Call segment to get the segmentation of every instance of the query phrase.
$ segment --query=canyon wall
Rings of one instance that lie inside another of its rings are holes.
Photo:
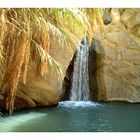
[[[94,37],[93,42],[90,49],[89,64],[89,71],[90,83],[89,81],[90,88],[90,92],[92,96],[92,100],[108,102],[109,101],[114,101],[131,102],[133,103],[140,102],[140,9],[108,9],[107,13],[104,16],[104,23],[103,27],[97,26],[94,33]],[[70,84],[71,80],[68,80],[72,77],[67,77],[71,74],[67,74],[65,78],[64,85],[66,85],[65,89],[68,87],[68,92],[70,87],[68,85]],[[64,96],[64,99],[68,99],[69,95],[67,91]],[[72,69],[70,72],[70,65],[68,71],[68,72],[72,74]]]
[[[96,68],[93,69],[97,81],[96,86],[97,84],[96,90],[92,92],[96,94],[96,100],[101,101],[119,101],[136,102],[140,102],[140,9],[111,9],[108,15],[104,15],[104,21],[105,25],[103,27],[104,30],[101,32],[98,28],[94,34],[97,41],[95,41],[94,58],[96,54]],[[65,76],[68,67],[71,61],[76,50],[72,45],[68,44],[64,44],[65,47],[61,48],[61,42],[59,45],[59,39],[54,41],[52,38],[50,45],[49,53],[56,61],[60,63],[62,70],[62,80],[58,80],[56,73],[49,67],[48,73],[45,79],[41,77],[42,76],[37,75],[34,67],[31,62],[30,64],[27,76],[27,81],[25,85],[22,84],[18,87],[17,94],[15,101],[15,109],[21,108],[41,106],[55,106],[58,104],[62,91],[63,80]],[[0,94],[0,100],[5,98]],[[1,101],[0,106],[3,106],[4,103]],[[95,78],[92,78],[93,83],[95,83]],[[21,105],[19,108],[19,104]]]
[[[101,61],[102,61],[101,65],[98,66],[97,71],[100,71],[100,75],[102,80],[103,86],[104,91],[100,90],[99,91],[98,95],[102,94],[102,93],[106,94],[106,101],[119,101],[136,102],[140,102],[140,9],[112,9],[109,15],[111,20],[110,24],[104,25],[104,33],[102,33],[102,35],[99,33],[96,38],[98,39],[100,44],[97,44],[95,49],[97,54],[98,55],[102,56]],[[102,86],[100,85],[98,84],[98,86]]]
[[[112,9],[107,16],[106,14],[104,20],[105,24],[103,28],[103,32],[97,29],[95,33],[95,38],[96,38],[95,42],[94,55],[93,57],[94,59],[96,54],[96,68],[94,68],[93,72],[96,76],[96,78],[91,79],[92,83],[96,83],[97,87],[94,86],[93,92],[95,95],[95,99],[99,101],[119,101],[136,102],[140,102],[140,9]],[[20,96],[21,92],[27,97],[30,106],[36,106],[36,104],[40,105],[51,106],[57,105],[62,92],[62,86],[63,80],[59,81],[54,71],[50,67],[46,80],[36,75],[34,71],[31,66],[31,69],[28,74],[27,79],[27,83],[25,86],[21,86],[19,89],[20,92],[17,95],[23,98],[23,95]],[[53,42],[52,40],[50,50],[50,55],[61,64],[63,72],[63,79],[66,73],[66,69],[67,69],[71,61],[75,51],[72,46],[67,46],[64,48],[62,48],[57,41]],[[97,80],[97,82],[94,81]]]

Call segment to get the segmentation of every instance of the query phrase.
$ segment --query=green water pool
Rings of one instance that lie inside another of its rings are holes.
[[[63,102],[60,102],[58,107],[50,108],[39,108],[31,109],[23,111],[16,112],[11,116],[7,115],[9,114],[4,114],[4,115],[0,120],[0,131],[3,132],[140,132],[140,104],[127,104],[117,103],[101,104],[88,101],[84,102],[84,101],[67,101]]]

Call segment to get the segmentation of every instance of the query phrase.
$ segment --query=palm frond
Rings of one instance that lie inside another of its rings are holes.
[[[38,44],[33,40],[32,40],[35,45],[35,46],[37,49],[41,58],[41,62],[43,66],[44,65],[46,67],[48,67],[47,63],[48,61],[51,67],[58,76],[58,78],[61,82],[63,74],[62,72],[62,68],[60,64],[53,58],[48,54],[50,53],[48,53],[42,48],[43,47]],[[47,73],[43,72],[45,73],[42,72],[42,76],[45,77]]]
[[[60,49],[71,47],[75,49],[78,45],[80,39],[85,37],[87,30],[90,35],[90,41],[91,39],[96,25],[102,25],[102,14],[103,10],[96,8],[85,8],[87,9],[79,8],[8,8],[6,9],[0,9],[0,31],[1,29],[0,36],[0,61],[2,61],[1,68],[2,66],[2,73],[1,90],[5,93],[7,101],[6,100],[7,105],[7,109],[12,113],[14,106],[14,99],[16,95],[16,90],[18,87],[19,82],[21,79],[25,85],[26,83],[26,79],[28,68],[29,62],[30,64],[30,59],[33,55],[32,51],[35,51],[34,58],[34,63],[37,63],[39,59],[39,73],[42,77],[46,77],[48,70],[48,65],[52,68],[58,76],[58,80],[62,80],[62,68],[60,64],[49,54],[49,48],[51,47],[50,43],[52,40],[56,41],[60,40],[58,45]],[[72,45],[66,45],[70,43]]]

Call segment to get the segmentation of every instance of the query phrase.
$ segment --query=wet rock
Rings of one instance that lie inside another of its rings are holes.
[[[15,98],[14,105],[14,110],[18,110],[25,109],[29,108],[27,104],[29,103],[25,102],[27,101],[21,98],[17,98],[19,97]],[[6,112],[7,111],[6,108],[6,103],[5,99],[0,99],[0,111],[2,112]]]
[[[21,98],[16,98],[14,102],[14,110],[19,110],[28,108],[28,104],[27,101]]]
[[[26,100],[27,104],[27,107],[35,107],[36,105],[36,104],[30,97],[26,95],[20,90],[18,90],[17,93],[17,97],[21,98],[25,100]]]

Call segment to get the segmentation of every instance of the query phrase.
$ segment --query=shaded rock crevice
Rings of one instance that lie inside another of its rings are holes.
[[[29,108],[28,106],[28,102],[24,99],[19,97],[16,97],[14,101],[14,110],[21,110]],[[0,98],[0,112],[6,112],[7,111],[6,108],[6,102],[5,98]]]
[[[90,76],[89,85],[91,97],[91,100],[100,101],[106,101],[106,91],[104,83],[103,74],[103,62],[102,64],[103,55],[99,53],[97,53],[97,48],[101,47],[100,46],[100,42],[99,40],[95,40],[93,39],[91,46],[89,50],[89,78]],[[103,48],[102,51],[103,53]]]
[[[60,101],[62,101],[69,100],[70,96],[70,92],[72,85],[72,76],[74,68],[74,62],[76,55],[77,52],[76,51],[71,61],[70,62],[70,63],[66,71],[66,73],[63,81],[62,88],[62,93],[60,97]]]
[[[100,41],[98,40],[94,40],[94,38],[89,49],[89,56],[88,63],[89,63],[88,67],[89,73],[89,82],[90,100],[93,101],[106,101],[106,97],[105,90],[103,75],[102,65],[102,59],[103,55],[98,53],[96,49],[99,47],[100,43]],[[65,77],[63,83],[62,89],[62,93],[60,99],[61,100],[69,100],[70,98],[70,92],[72,84],[72,79],[74,63],[75,57],[77,52],[76,51],[67,69]]]

